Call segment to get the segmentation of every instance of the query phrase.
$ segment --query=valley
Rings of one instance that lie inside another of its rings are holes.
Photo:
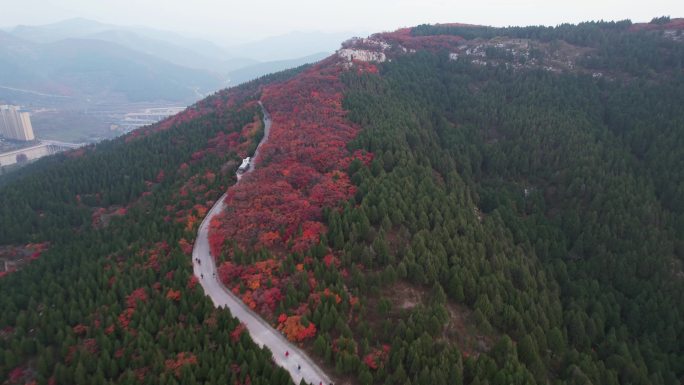
[[[297,44],[288,36],[274,38],[278,44],[268,39],[243,44],[238,48],[227,48],[208,41],[194,39],[169,32],[106,24],[84,19],[71,19],[51,24],[35,26],[17,26],[0,32],[0,104],[19,105],[31,113],[37,135],[41,139],[91,143],[111,139],[179,112],[185,107],[227,86],[235,86],[271,73],[317,61],[326,57],[333,48],[327,40],[308,48]],[[135,118],[149,109],[168,109],[172,109],[152,120]],[[235,52],[244,52],[258,56],[258,60],[243,56]],[[308,36],[312,44],[317,41],[317,36]],[[264,55],[261,51],[273,53]]]

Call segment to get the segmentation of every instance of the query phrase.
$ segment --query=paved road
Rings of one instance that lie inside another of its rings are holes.
[[[228,307],[233,315],[246,325],[251,337],[258,345],[268,347],[273,354],[274,361],[280,366],[289,371],[295,384],[299,384],[302,379],[313,385],[323,384],[327,385],[332,383],[327,375],[314,363],[310,360],[306,354],[291,343],[281,334],[250,309],[238,298],[225,288],[218,278],[215,262],[210,253],[208,238],[209,226],[212,218],[223,210],[224,194],[211,209],[199,227],[198,235],[193,250],[193,258],[194,272],[205,292],[212,300],[217,307]],[[268,139],[271,123],[270,116],[260,102],[264,116],[265,134],[254,154],[252,165],[245,174],[250,172],[254,169],[259,153],[259,147]],[[238,184],[242,175],[238,175]],[[289,356],[286,357],[285,353],[289,351]],[[202,263],[195,262],[198,258]]]

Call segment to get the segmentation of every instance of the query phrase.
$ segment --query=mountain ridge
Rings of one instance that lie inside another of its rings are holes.
[[[622,21],[543,27],[492,28],[454,24],[417,26],[346,41],[335,54],[313,65],[251,81],[201,100],[182,113],[118,139],[40,162],[2,189],[0,243],[51,241],[51,247],[27,267],[0,280],[0,287],[12,294],[0,299],[13,312],[0,316],[0,324],[18,347],[28,326],[46,330],[36,310],[59,293],[46,281],[31,279],[66,257],[79,263],[61,265],[66,279],[79,275],[97,277],[96,284],[72,278],[92,304],[84,314],[73,311],[68,320],[46,307],[67,335],[40,344],[89,353],[88,359],[108,368],[115,354],[135,373],[168,375],[172,381],[226,383],[224,374],[201,369],[204,362],[231,367],[231,376],[288,384],[263,351],[255,350],[237,322],[212,312],[190,276],[192,241],[200,220],[226,190],[223,216],[211,222],[210,241],[222,283],[337,377],[335,383],[658,384],[676,385],[683,375],[684,291],[676,268],[683,258],[684,210],[677,198],[684,183],[681,167],[684,115],[683,44],[676,35]],[[272,113],[272,128],[257,169],[232,189],[234,171],[263,134],[258,100]],[[40,375],[67,383],[74,378],[87,378],[85,356],[56,353]],[[30,374],[32,351],[29,346],[0,369]],[[204,343],[194,334],[228,343],[230,353],[242,348],[243,365],[236,354],[221,354],[219,344]],[[115,381],[127,375],[118,365],[100,376]],[[138,357],[132,334],[155,356]],[[33,307],[19,289],[42,294]],[[85,249],[77,238],[98,239],[97,248]],[[168,329],[188,338],[168,344]],[[115,287],[117,298],[94,294]],[[170,309],[158,320],[154,307]],[[125,337],[119,354],[111,345]],[[179,333],[186,321],[194,328]]]

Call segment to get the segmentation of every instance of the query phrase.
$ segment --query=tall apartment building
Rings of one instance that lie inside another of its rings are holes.
[[[4,105],[0,105],[0,135],[10,139],[26,141],[34,140],[35,138],[32,127],[29,114],[28,112],[21,112],[16,106]]]

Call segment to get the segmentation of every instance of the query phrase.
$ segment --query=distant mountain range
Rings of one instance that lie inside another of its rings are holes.
[[[82,100],[107,100],[112,99],[136,102],[146,101],[191,102],[218,89],[287,68],[319,60],[337,48],[348,35],[297,32],[225,48],[206,40],[187,37],[176,33],[140,27],[124,27],[78,18],[40,26],[18,26],[0,32],[0,100],[11,100],[19,94],[23,103],[39,94],[51,94]]]
[[[0,44],[0,86],[43,92],[79,99],[96,97],[101,98],[123,97],[129,101],[164,100],[193,100],[224,85],[222,77],[208,71],[181,66],[155,56],[102,40],[69,38],[47,43],[33,43],[3,34]]]

